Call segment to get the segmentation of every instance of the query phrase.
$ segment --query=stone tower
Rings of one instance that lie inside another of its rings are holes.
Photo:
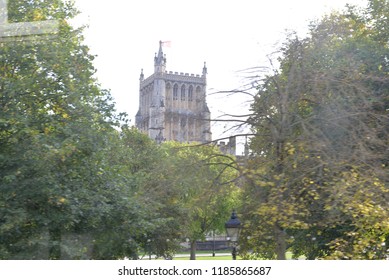
[[[139,101],[139,108],[136,118],[136,127],[140,130],[159,143],[170,140],[181,142],[199,142],[203,143],[211,141],[210,120],[210,113],[206,101],[206,81],[207,69],[205,63],[202,71],[202,75],[198,75],[166,71],[166,56],[162,51],[163,42],[159,41],[159,52],[155,54],[154,61],[154,73],[145,80],[142,68],[140,76]]]

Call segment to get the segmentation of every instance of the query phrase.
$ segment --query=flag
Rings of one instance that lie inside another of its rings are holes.
[[[165,47],[171,47],[171,41],[162,41],[162,46]]]

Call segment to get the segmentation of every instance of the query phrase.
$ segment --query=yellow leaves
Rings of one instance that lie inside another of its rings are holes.
[[[283,174],[277,174],[273,175],[274,180],[278,181],[282,180],[283,176],[284,178]]]
[[[276,185],[276,183],[269,178],[267,178],[266,170],[263,168],[259,168],[255,169],[247,169],[246,174],[245,176],[253,182],[256,186],[263,187],[275,187]],[[276,182],[277,181],[281,179],[281,176],[273,176]]]
[[[384,187],[383,183],[381,183],[378,179],[374,181],[373,184],[374,186],[379,187]]]
[[[309,229],[309,225],[306,223],[300,220],[291,220],[291,224],[289,226],[290,228],[297,229]]]
[[[267,171],[268,170],[264,167],[258,167],[254,169],[246,169],[247,171],[248,176],[252,176],[250,177],[257,176],[261,176],[266,175]]]
[[[45,127],[44,127],[43,131],[45,135],[48,135],[54,132],[55,131],[55,127],[53,126],[47,126]]]
[[[287,151],[289,155],[293,155],[295,152],[295,148],[291,147],[293,148],[288,149]]]
[[[268,184],[268,185],[272,187],[275,187],[276,185],[274,182],[270,181],[266,183]]]
[[[255,183],[257,186],[264,187],[273,187],[275,186],[274,182],[270,182],[261,180],[256,180]]]
[[[55,196],[57,197],[53,197],[49,198],[48,202],[53,205],[60,206],[61,206],[68,203],[68,201],[65,197],[61,196]]]
[[[42,12],[42,11],[35,9],[33,12],[33,21],[40,21],[45,20],[45,18]]]
[[[54,105],[52,108],[53,112],[57,115],[61,116],[64,119],[70,119],[70,115],[68,114],[64,108],[58,105]]]
[[[289,142],[288,141],[285,145],[285,148],[284,148],[286,152],[290,155],[293,155],[294,154],[296,150],[294,146],[294,145]]]

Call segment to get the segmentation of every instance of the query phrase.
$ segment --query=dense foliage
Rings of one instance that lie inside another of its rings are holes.
[[[181,241],[190,236],[192,227],[196,233],[194,238],[202,238],[206,230],[220,229],[220,218],[226,218],[231,209],[227,192],[232,186],[227,168],[215,165],[218,152],[211,147],[179,147],[173,144],[158,145],[136,130],[123,125],[124,117],[116,112],[109,92],[101,88],[94,77],[93,57],[83,42],[82,29],[75,29],[66,22],[78,13],[70,3],[58,0],[19,0],[9,1],[8,12],[9,22],[39,21],[49,19],[59,20],[59,30],[57,35],[29,38],[14,38],[1,42],[0,57],[0,259],[102,259],[137,258],[146,252],[166,257],[177,249]],[[197,228],[205,220],[205,227]]]
[[[157,195],[156,200],[167,195],[168,200],[163,203],[164,207],[171,205],[173,209],[179,209],[181,216],[175,215],[183,220],[176,219],[177,227],[171,227],[185,239],[188,239],[191,245],[191,259],[195,259],[196,241],[204,241],[207,233],[214,232],[218,234],[224,232],[224,224],[233,208],[239,204],[240,194],[239,190],[236,186],[235,181],[238,176],[237,167],[234,160],[231,156],[222,154],[218,148],[206,145],[195,145],[181,144],[174,142],[166,142],[162,147],[167,155],[159,167],[159,171],[152,174],[159,173],[157,188],[151,192]]]
[[[382,22],[388,20],[388,1],[369,1],[369,9],[362,11],[350,7],[343,13],[334,13],[311,25],[310,37],[301,39],[292,34],[281,48],[279,68],[262,80],[252,106],[252,115],[249,121],[256,136],[251,139],[252,158],[247,168],[244,209],[246,222],[245,234],[250,237],[242,246],[243,251],[254,252],[251,256],[284,259],[286,250],[292,251],[296,257],[303,255],[310,259],[318,258],[361,259],[381,259],[387,256],[389,232],[388,192],[389,126],[389,50],[388,25]]]
[[[389,227],[388,187],[389,143],[389,13],[387,0],[371,0],[364,11],[351,6],[344,13],[333,13],[311,25],[310,35],[303,39],[291,34],[280,50],[279,67],[260,81],[252,107],[252,114],[247,123],[251,125],[253,136],[250,143],[251,156],[242,165],[212,146],[169,142],[159,145],[126,124],[123,115],[116,113],[109,91],[102,89],[94,77],[93,57],[83,42],[82,29],[75,29],[66,22],[77,14],[71,3],[60,0],[15,0],[8,3],[9,22],[17,22],[55,19],[59,21],[59,33],[52,36],[0,41],[0,259],[134,259],[150,254],[167,258],[179,249],[180,243],[189,240],[191,247],[191,259],[195,258],[195,241],[204,239],[208,232],[221,232],[232,209],[240,205],[239,217],[244,223],[239,251],[244,258],[285,258],[286,251],[312,259],[383,259],[388,257]]]

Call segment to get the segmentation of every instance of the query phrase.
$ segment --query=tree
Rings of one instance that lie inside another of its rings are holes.
[[[172,142],[165,142],[161,147],[164,155],[153,173],[152,183],[145,187],[149,198],[160,203],[159,211],[171,219],[169,226],[177,235],[173,238],[179,242],[189,239],[191,246],[191,259],[195,259],[196,242],[205,239],[205,235],[212,231],[222,231],[229,214],[239,199],[239,191],[234,183],[237,176],[234,160],[229,156],[222,154],[217,148],[207,145],[191,145]],[[158,241],[163,245],[163,241],[159,236]]]
[[[366,19],[372,26],[375,41],[382,43],[383,45],[388,44],[389,38],[389,31],[387,23],[389,16],[389,2],[386,0],[368,0],[368,7],[366,11]]]
[[[388,143],[387,92],[388,86],[387,44],[380,40],[376,40],[383,31],[375,29],[368,16],[359,14],[355,9],[350,8],[345,14],[334,13],[311,26],[311,36],[305,39],[290,38],[283,47],[279,70],[263,79],[252,107],[253,115],[248,121],[256,135],[251,142],[251,148],[255,155],[248,166],[246,196],[248,203],[245,210],[247,222],[246,235],[252,236],[244,245],[248,248],[253,247],[257,255],[273,258],[284,259],[288,245],[297,255],[304,254],[310,258],[324,257],[331,258],[384,258],[385,243],[388,233],[386,221],[388,217],[387,209],[387,147]],[[373,208],[378,212],[369,219],[365,218]]]
[[[100,88],[94,78],[93,57],[82,42],[82,29],[75,30],[67,23],[67,19],[72,17],[77,13],[71,4],[60,1],[9,1],[9,20],[15,22],[55,19],[60,21],[59,32],[55,37],[47,38],[43,41],[9,41],[1,43],[0,58],[0,186],[2,195],[0,199],[0,258],[5,259],[37,259],[88,258],[93,238],[88,233],[97,228],[115,211],[119,211],[114,204],[124,205],[120,198],[123,184],[112,185],[112,176],[107,176],[108,170],[103,157],[107,150],[106,146],[115,134],[115,129],[120,119],[115,112],[109,92]]]

